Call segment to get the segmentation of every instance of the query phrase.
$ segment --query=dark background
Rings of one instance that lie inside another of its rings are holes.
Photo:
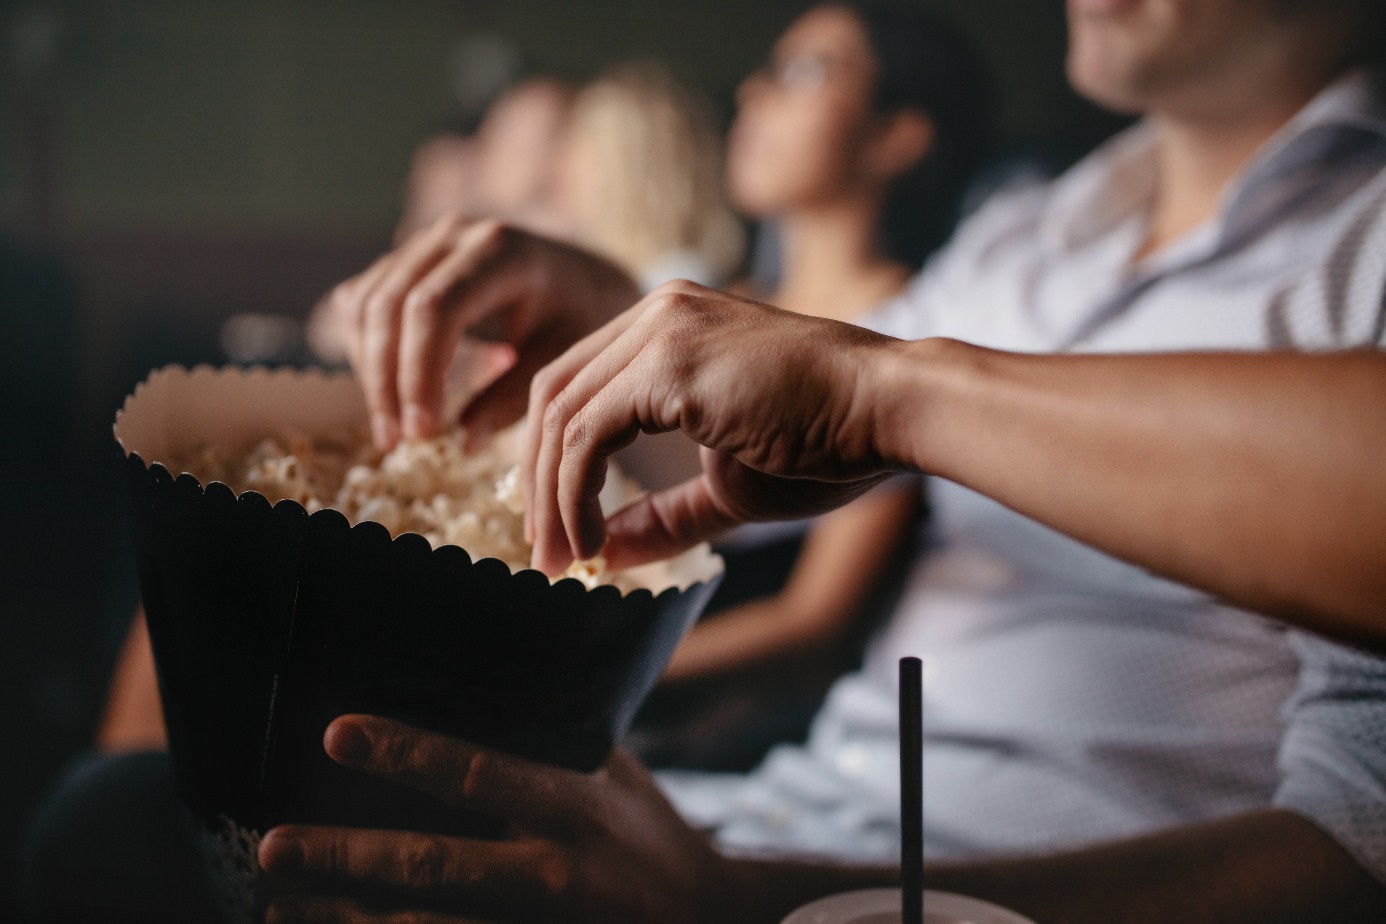
[[[623,58],[656,57],[705,90],[729,118],[736,81],[762,61],[773,39],[805,4],[785,1],[513,0],[72,0],[31,3],[0,2],[0,510],[0,920],[11,916],[18,833],[53,774],[91,740],[121,634],[136,603],[108,430],[118,400],[154,365],[224,361],[216,339],[223,319],[242,311],[304,315],[321,292],[361,267],[388,244],[412,147],[457,113],[452,60],[460,40],[481,32],[511,39],[528,67],[580,80]],[[1007,141],[1066,162],[1083,153],[1118,124],[1075,99],[1063,80],[1064,30],[1062,0],[952,0],[938,3],[975,31],[1002,80]]]

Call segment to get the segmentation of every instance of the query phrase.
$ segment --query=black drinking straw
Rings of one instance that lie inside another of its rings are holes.
[[[899,661],[899,729],[901,812],[902,924],[923,924],[923,804],[922,701],[922,661],[915,657],[904,657]]]

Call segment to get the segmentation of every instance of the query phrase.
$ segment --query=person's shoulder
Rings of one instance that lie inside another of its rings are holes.
[[[1386,347],[1386,167],[1360,185],[1334,211],[1331,223],[1323,233],[1328,237],[1304,271],[1294,276],[1288,288],[1275,300],[1268,318],[1275,346],[1302,349],[1349,349],[1367,346]]]
[[[972,211],[960,222],[952,239],[945,250],[955,252],[982,252],[1000,242],[1033,232],[1038,226],[1055,189],[1055,180],[1037,172],[1023,172],[1007,177],[980,197]]]
[[[861,327],[903,339],[916,339],[936,333],[936,312],[960,304],[951,294],[970,289],[970,282],[1002,265],[1012,265],[1033,247],[1052,181],[1026,175],[993,189],[959,225],[948,243],[933,254],[902,292],[856,321]]]

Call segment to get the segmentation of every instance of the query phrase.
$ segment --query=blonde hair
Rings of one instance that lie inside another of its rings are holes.
[[[707,104],[656,64],[627,64],[611,70],[578,93],[569,123],[570,139],[590,155],[575,203],[588,242],[639,276],[661,260],[679,252],[694,254],[718,281],[724,281],[740,267],[745,245],[745,231],[726,203],[722,174],[722,143]]]

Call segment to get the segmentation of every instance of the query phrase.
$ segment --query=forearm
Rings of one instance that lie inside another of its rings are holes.
[[[1386,356],[1372,352],[1332,356],[1219,354],[1127,356],[1029,356],[984,350],[945,340],[903,344],[887,367],[895,398],[883,402],[876,424],[882,457],[957,481],[1080,541],[1173,579],[1219,594],[1241,605],[1352,641],[1386,646],[1386,517]]]
[[[117,663],[97,741],[98,749],[109,752],[160,750],[166,747],[166,738],[151,646],[143,612],[135,617]]]
[[[1013,909],[1042,924],[1312,924],[1365,924],[1382,920],[1386,910],[1386,889],[1357,864],[1337,843],[1305,819],[1285,811],[1266,811],[1084,850],[1032,859],[928,866],[925,887],[983,898]],[[897,868],[834,866],[812,862],[732,861],[727,897],[737,905],[722,918],[750,924],[773,924],[797,906],[836,892],[900,884]]]
[[[816,861],[733,860],[728,863],[729,871],[721,893],[725,903],[716,909],[711,919],[729,924],[776,924],[796,908],[828,895],[862,889],[900,886],[900,872],[897,866],[847,866]]]
[[[699,624],[679,646],[664,676],[666,680],[684,680],[716,674],[812,644],[816,634],[786,609],[777,597],[741,605]]]
[[[1334,841],[1302,817],[1283,811],[1265,811],[1086,850],[1038,859],[930,868],[926,873],[926,887],[977,896],[1016,910],[1042,924],[1244,924],[1354,924],[1386,920],[1386,890]]]

